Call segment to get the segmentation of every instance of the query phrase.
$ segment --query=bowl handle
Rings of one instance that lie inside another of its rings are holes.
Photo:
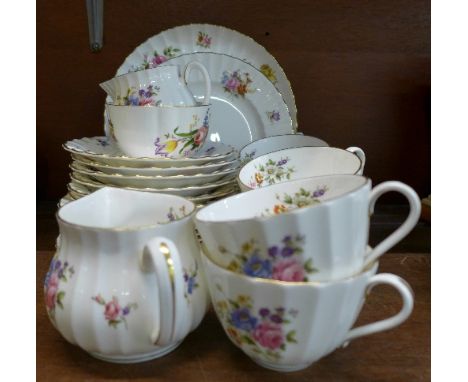
[[[350,330],[347,335],[342,346],[346,347],[351,340],[364,336],[391,329],[403,323],[410,315],[413,309],[414,301],[414,294],[409,284],[403,279],[393,274],[387,273],[382,273],[371,277],[368,281],[365,296],[369,294],[373,287],[379,284],[385,284],[394,287],[399,293],[402,299],[403,305],[401,309],[398,313],[391,317],[358,327]]]
[[[164,346],[175,342],[182,339],[186,334],[177,330],[183,322],[177,322],[188,318],[188,315],[182,314],[184,301],[184,283],[182,266],[179,253],[174,243],[169,239],[161,237],[155,237],[146,243],[140,259],[140,264],[143,271],[147,271],[154,272],[156,276],[156,284],[158,289],[159,301],[159,305],[154,303],[156,310],[156,321],[151,336],[152,343],[159,346]],[[174,338],[174,333],[178,333],[179,338]]]
[[[397,181],[388,181],[378,185],[371,190],[369,202],[369,215],[373,214],[376,201],[381,195],[387,192],[394,191],[401,193],[406,197],[410,205],[410,210],[405,222],[380,243],[374,247],[366,257],[364,267],[376,261],[379,257],[404,238],[414,227],[417,223],[419,219],[421,211],[421,205],[419,197],[413,189],[405,184]]]
[[[188,63],[185,68],[184,71],[184,80],[186,85],[188,85],[188,82],[190,75],[191,70],[195,68],[199,69],[201,71],[204,78],[205,86],[205,92],[203,101],[202,105],[208,105],[210,104],[211,92],[211,80],[208,72],[206,68],[201,63],[196,61],[191,61],[193,62]]]
[[[359,175],[363,175],[365,165],[366,161],[366,156],[364,152],[361,148],[357,147],[348,147],[346,150],[354,154],[360,159],[361,163],[360,167],[357,173],[355,174]]]

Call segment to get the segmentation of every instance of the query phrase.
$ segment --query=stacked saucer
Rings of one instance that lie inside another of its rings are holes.
[[[237,192],[236,177],[239,168],[238,153],[233,147],[219,142],[208,142],[192,157],[175,158],[159,157],[130,157],[124,154],[110,138],[104,137],[74,139],[63,144],[63,148],[71,153],[72,161],[70,165],[70,181],[67,186],[69,193],[62,203],[66,202],[66,199],[75,200],[105,186],[183,196],[197,204],[202,205]]]

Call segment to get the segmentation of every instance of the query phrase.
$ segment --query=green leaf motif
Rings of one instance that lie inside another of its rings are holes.
[[[286,338],[287,342],[296,343],[297,343],[297,341],[295,337],[296,336],[296,332],[297,331],[293,330],[289,332],[288,331]]]
[[[242,335],[244,336],[241,336],[241,339],[245,342],[251,345],[255,345],[255,343],[251,338],[246,335]]]

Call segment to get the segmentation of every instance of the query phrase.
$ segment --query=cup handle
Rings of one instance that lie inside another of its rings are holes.
[[[414,301],[414,294],[409,284],[403,279],[393,274],[387,273],[382,273],[371,277],[367,284],[366,295],[370,293],[371,289],[378,284],[385,284],[394,287],[399,293],[402,299],[403,305],[400,311],[392,317],[354,328],[349,331],[344,341],[342,346],[346,347],[351,340],[364,336],[391,329],[403,323],[410,315],[413,309]]]
[[[357,173],[355,174],[359,175],[362,175],[364,171],[364,167],[366,162],[366,157],[364,152],[361,148],[357,147],[348,147],[346,150],[354,154],[360,159],[361,163],[361,165]]]
[[[366,257],[364,267],[374,262],[378,258],[406,236],[414,227],[417,223],[419,219],[421,211],[421,206],[419,197],[413,189],[405,184],[397,181],[388,181],[378,185],[371,190],[369,204],[369,214],[372,215],[374,211],[374,207],[377,200],[384,193],[391,191],[397,191],[404,195],[407,199],[410,205],[410,211],[404,223],[391,234],[376,246],[374,248]]]
[[[202,105],[208,105],[210,104],[211,92],[211,80],[209,74],[207,70],[201,63],[196,61],[192,61],[186,65],[184,72],[184,80],[186,85],[188,85],[188,81],[190,76],[190,73],[193,68],[197,68],[201,71],[204,78],[205,84],[205,92],[203,101]]]
[[[156,322],[150,336],[153,344],[160,346],[164,346],[182,339],[183,338],[174,338],[174,334],[181,324],[177,322],[185,319],[187,315],[181,314],[181,306],[184,300],[184,284],[182,266],[179,253],[175,245],[171,240],[161,237],[155,237],[146,243],[140,259],[141,268],[145,271],[153,271],[156,275],[157,285],[159,296],[159,306],[156,306],[157,311],[156,316]]]

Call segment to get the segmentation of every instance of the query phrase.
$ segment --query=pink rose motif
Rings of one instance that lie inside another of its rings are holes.
[[[105,305],[105,312],[104,314],[106,319],[111,320],[115,320],[118,318],[121,309],[118,303],[118,301],[114,296],[112,300]]]
[[[288,259],[283,259],[275,263],[273,267],[273,279],[284,281],[303,281],[305,276],[304,270],[301,264],[295,259],[290,258]]]
[[[139,104],[139,106],[145,106],[149,104],[152,104],[153,101],[152,98],[147,98],[145,99],[140,99]]]
[[[226,82],[225,86],[231,91],[235,91],[239,85],[239,81],[236,78],[232,77]]]
[[[207,136],[208,128],[204,126],[203,126],[201,127],[200,127],[194,137],[194,143],[198,146],[202,144]]]
[[[45,299],[46,307],[50,310],[54,309],[55,305],[56,297],[58,291],[58,287],[59,281],[58,272],[53,272],[49,279],[46,292],[45,295]]]
[[[284,339],[281,327],[280,325],[269,321],[264,321],[255,328],[253,334],[253,338],[262,346],[269,349],[274,350],[280,347],[284,343]]]
[[[161,55],[157,55],[152,59],[152,63],[155,67],[156,66],[168,60],[167,59],[165,56]]]

